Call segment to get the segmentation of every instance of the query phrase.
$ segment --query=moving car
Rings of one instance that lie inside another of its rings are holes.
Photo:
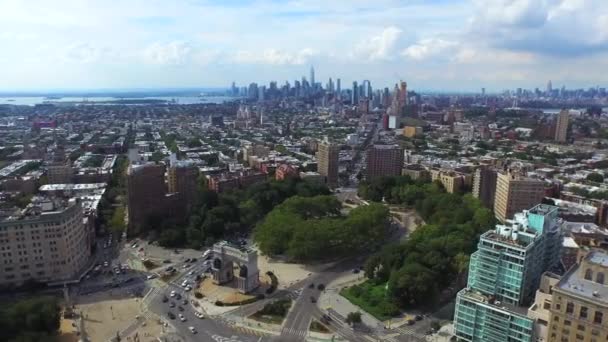
[[[196,334],[197,332],[195,328],[191,326],[190,325],[189,329],[192,334]]]
[[[184,315],[180,313],[179,316],[180,321],[185,322],[187,320],[185,316]]]
[[[169,318],[173,320],[174,319],[177,317],[171,312],[168,312],[167,314]]]
[[[205,317],[203,313],[197,311],[196,310],[194,314],[197,318],[202,319],[206,318]]]

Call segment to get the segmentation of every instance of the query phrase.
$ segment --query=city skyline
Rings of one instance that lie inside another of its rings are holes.
[[[329,77],[341,79],[343,86],[354,81],[368,80],[377,87],[391,86],[396,80],[405,79],[413,90],[478,92],[483,86],[490,93],[518,87],[543,89],[548,79],[557,87],[585,88],[606,85],[602,75],[596,71],[607,68],[608,35],[602,30],[608,20],[608,4],[602,1],[564,1],[500,0],[489,4],[479,1],[402,1],[384,0],[372,5],[362,1],[339,1],[328,3],[313,1],[252,1],[246,0],[183,2],[172,4],[132,1],[127,3],[94,1],[82,5],[68,2],[7,1],[0,5],[0,41],[3,45],[1,91],[67,89],[99,89],[225,87],[233,80],[240,84],[299,79],[314,64],[316,81],[326,83]]]

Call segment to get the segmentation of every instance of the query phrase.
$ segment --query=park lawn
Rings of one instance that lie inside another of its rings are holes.
[[[264,308],[248,317],[254,320],[264,323],[272,324],[276,324],[280,325],[283,321],[292,305],[292,299],[281,299],[268,304],[266,304]]]
[[[386,284],[375,284],[368,281],[361,284],[345,288],[339,293],[353,304],[359,307],[363,310],[381,321],[385,321],[399,314],[399,309],[386,295]]]

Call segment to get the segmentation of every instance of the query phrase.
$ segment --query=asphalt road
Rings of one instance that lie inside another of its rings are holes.
[[[175,285],[171,284],[164,289],[156,292],[153,296],[148,305],[148,309],[159,315],[165,321],[175,327],[179,335],[183,337],[186,341],[193,341],[240,342],[269,341],[271,339],[255,336],[249,336],[241,333],[237,334],[231,327],[220,322],[208,318],[200,319],[194,315],[194,310],[191,304],[185,305],[181,305],[185,311],[179,311],[177,307],[180,302],[170,297],[169,294],[172,290],[182,293],[182,300],[188,297],[184,295],[184,290]],[[181,313],[186,319],[185,323],[181,321],[177,316]],[[164,294],[170,299],[167,303],[163,303],[162,301]],[[174,319],[170,319],[167,312],[171,312],[177,317]],[[195,328],[197,333],[193,334],[188,330],[191,326]],[[176,306],[173,308],[168,307],[171,302],[175,302]]]

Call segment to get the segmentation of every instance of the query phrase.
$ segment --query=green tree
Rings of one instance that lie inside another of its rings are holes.
[[[586,180],[589,181],[594,182],[601,183],[604,181],[604,177],[600,174],[594,172],[587,175]]]
[[[118,233],[122,233],[125,229],[125,208],[124,206],[120,206],[114,210],[110,223],[111,230]]]
[[[358,312],[349,312],[345,320],[346,323],[351,325],[358,324],[362,322],[362,317],[361,313],[357,311]]]

